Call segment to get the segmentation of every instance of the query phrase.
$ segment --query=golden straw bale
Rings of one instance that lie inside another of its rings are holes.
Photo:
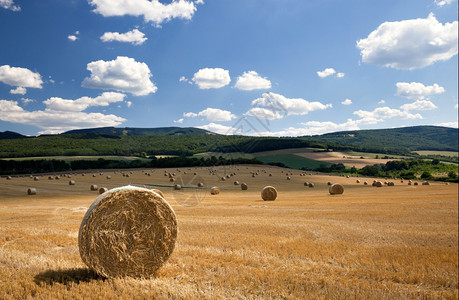
[[[332,195],[339,194],[343,194],[344,190],[344,186],[338,183],[334,183],[336,184],[332,184],[329,188],[329,193]]]
[[[248,185],[245,183],[241,183],[241,190],[247,190],[248,189]]]
[[[266,186],[262,189],[261,194],[261,196],[264,201],[274,201],[277,197],[277,191],[274,187],[270,186]]]
[[[108,189],[104,187],[101,187],[99,190],[99,194],[102,194],[108,191]]]
[[[151,191],[155,192],[161,196],[161,197],[165,198],[164,194],[158,189],[151,189]]]
[[[218,195],[220,192],[220,188],[216,186],[215,186],[210,189],[210,193],[213,195]]]
[[[37,191],[36,188],[28,188],[27,193],[29,195],[36,195]]]
[[[90,190],[93,191],[97,191],[98,190],[98,186],[96,184],[92,184],[90,187]]]
[[[423,185],[429,185],[431,184],[427,181],[423,181],[422,184]]]
[[[157,193],[148,189],[130,186],[113,189],[99,196],[93,203],[88,210],[82,221],[79,232],[78,239],[79,250],[82,261],[89,267],[102,276],[111,278],[128,276],[136,278],[149,278],[155,275],[156,271],[164,264],[172,253],[174,249],[178,231],[176,215],[167,201]]]

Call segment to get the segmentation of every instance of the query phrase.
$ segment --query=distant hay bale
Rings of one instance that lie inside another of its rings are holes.
[[[108,191],[108,189],[104,187],[101,187],[99,190],[99,194],[102,194]]]
[[[93,191],[97,191],[98,190],[98,186],[96,184],[92,184],[90,187],[90,190]]]
[[[111,278],[128,276],[136,278],[149,278],[155,275],[158,269],[168,260],[174,249],[178,231],[176,215],[169,203],[156,192],[143,188],[126,186],[113,189],[101,195],[95,200],[86,213],[81,224],[78,237],[79,252],[83,262],[97,273],[103,276]]]
[[[360,183],[360,180],[358,179],[357,178],[356,183]]]
[[[239,185],[240,184],[239,181],[234,181],[234,185]]]
[[[274,187],[270,186],[266,186],[262,189],[261,194],[261,196],[264,201],[274,201],[277,197],[278,194],[276,189]]]
[[[218,195],[220,192],[220,188],[216,186],[215,186],[210,189],[210,193],[213,195]]]
[[[196,185],[199,187],[204,187],[204,183],[200,182]]]
[[[390,186],[395,186],[394,182],[388,182],[387,185]]]
[[[111,179],[111,177],[112,176],[108,175],[107,174],[106,179]]]
[[[69,185],[74,185],[77,183],[73,180],[70,180],[69,183]]]
[[[287,180],[291,180],[291,177],[289,176],[287,176]]]
[[[36,195],[37,191],[36,188],[28,188],[27,193],[29,195]]]
[[[174,190],[181,190],[182,188],[180,184],[175,184],[174,186]]]
[[[34,181],[39,181],[39,177],[35,176],[34,179]]]
[[[56,175],[58,176],[55,176],[55,179],[58,180],[60,179],[60,176]],[[83,175],[84,177],[84,174]]]
[[[304,186],[309,186],[309,182],[304,182]]]
[[[315,187],[314,183],[310,182],[308,185],[310,189],[311,188]]]
[[[364,185],[368,185],[368,182],[366,181],[364,181]]]
[[[415,184],[417,187],[418,183],[419,182],[414,182],[414,186]]]
[[[332,195],[339,194],[343,194],[344,190],[344,186],[338,183],[334,183],[336,184],[332,184],[329,188],[329,193]]]
[[[225,178],[224,176],[219,179],[222,181],[226,181],[226,176]]]
[[[171,177],[169,180],[171,182],[175,182],[175,179]]]
[[[245,183],[241,183],[241,190],[248,190],[248,185]]]
[[[255,174],[252,174],[253,179],[255,176]]]
[[[272,174],[270,172],[269,177],[272,177]]]
[[[52,176],[48,176],[48,180],[53,180],[55,178]]]
[[[422,184],[423,185],[429,185],[431,184],[427,181],[423,181]]]
[[[329,181],[328,183],[327,181],[327,185],[331,186],[333,183]]]
[[[11,176],[7,176],[6,178],[7,180],[11,180],[13,178]]]
[[[96,177],[96,174],[93,174],[92,177]]]
[[[384,184],[380,181],[374,181],[372,185],[372,186],[379,187],[383,187]]]

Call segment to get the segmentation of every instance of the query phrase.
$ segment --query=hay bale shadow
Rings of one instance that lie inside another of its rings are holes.
[[[100,280],[105,281],[106,278],[99,275],[91,269],[87,268],[71,268],[73,269],[59,270],[48,270],[37,274],[34,278],[35,283],[39,285],[53,285],[56,283],[67,285],[74,283],[78,284],[82,282],[89,282],[93,280]]]

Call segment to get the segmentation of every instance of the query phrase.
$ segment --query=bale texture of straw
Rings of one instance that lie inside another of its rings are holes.
[[[329,193],[332,195],[339,194],[343,194],[344,190],[344,186],[338,183],[334,183],[336,184],[332,184],[329,188]]]
[[[248,190],[248,185],[245,183],[241,183],[241,190]]]
[[[266,186],[262,189],[261,194],[261,196],[264,201],[274,201],[277,197],[277,191],[274,187],[270,186]]]
[[[82,221],[79,232],[78,240],[80,256],[83,262],[100,275],[111,278],[128,276],[138,278],[148,278],[153,276],[156,272],[167,260],[174,250],[178,230],[176,217],[174,211],[164,198],[157,193],[144,188],[127,186],[113,189],[99,196],[93,203],[88,210]]]
[[[220,193],[220,188],[216,186],[215,186],[210,189],[210,193],[213,195],[216,195]]]
[[[165,199],[165,197],[163,193],[158,189],[150,189],[154,192],[155,192]]]
[[[27,193],[29,195],[36,195],[37,191],[36,188],[28,188]]]

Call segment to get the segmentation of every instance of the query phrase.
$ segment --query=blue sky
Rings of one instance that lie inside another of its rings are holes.
[[[23,0],[0,0],[0,131],[10,130],[29,135],[64,132],[72,129],[108,126],[123,127],[198,127],[224,134],[287,136],[313,135],[344,130],[387,128],[418,125],[436,125],[458,128],[458,41],[457,0],[386,0],[382,1],[294,0],[191,0],[169,1],[145,0]]]

